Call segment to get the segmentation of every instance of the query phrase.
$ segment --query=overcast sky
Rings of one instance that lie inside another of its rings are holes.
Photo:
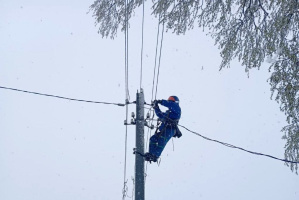
[[[121,199],[124,175],[125,126],[123,124],[125,117],[125,107],[77,102],[0,89],[0,200],[107,200]],[[124,34],[119,31],[116,39],[103,39],[97,32],[91,13],[87,13],[93,1],[47,0],[42,1],[34,0],[0,0],[0,86],[4,86],[73,98],[120,103],[124,103],[125,95]],[[184,35],[178,36],[169,32],[165,33],[164,38],[157,99],[165,99],[172,95],[177,95],[181,101],[182,115],[180,124],[205,136],[258,152],[283,158],[285,141],[280,138],[284,135],[280,130],[286,123],[284,114],[280,112],[278,103],[270,99],[268,63],[264,63],[260,70],[251,70],[248,78],[243,66],[237,61],[232,62],[231,68],[219,71],[221,58],[213,40],[199,29],[195,28]],[[147,164],[146,199],[153,200],[163,200],[167,199],[238,200],[268,199],[275,200],[299,200],[299,177],[281,162],[265,157],[253,155],[208,141],[182,129],[183,137],[169,142],[161,157],[161,164]],[[154,68],[157,27],[157,19],[150,15],[150,0],[146,5],[144,37],[143,75],[142,86],[145,92],[145,100],[150,103]],[[141,27],[141,8],[132,19],[129,34],[129,86],[131,101],[135,100],[140,80]],[[134,164],[135,126],[129,126],[127,167],[128,195],[131,196],[133,189]],[[129,112],[135,111],[134,105],[130,105]]]

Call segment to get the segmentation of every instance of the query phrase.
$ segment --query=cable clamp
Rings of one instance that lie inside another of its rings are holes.
[[[129,124],[126,119],[125,121],[124,119],[124,125],[136,125],[136,121],[135,114],[133,111],[131,114],[132,119],[131,117],[131,121]]]

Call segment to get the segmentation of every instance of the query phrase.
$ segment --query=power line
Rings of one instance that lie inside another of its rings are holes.
[[[125,200],[127,196],[127,192],[128,190],[126,174],[127,160],[127,142],[128,128],[127,124],[128,118],[128,103],[129,99],[128,74],[128,0],[125,0],[125,82],[126,106],[126,118],[125,137],[125,144],[124,171],[124,179],[122,195],[122,199]]]
[[[287,160],[286,159],[282,159],[275,157],[271,155],[260,153],[244,149],[244,148],[239,147],[223,142],[213,139],[211,139],[198,133],[191,130],[182,125],[177,125],[192,133],[203,138],[204,139],[221,144],[228,147],[241,150],[246,152],[249,153],[256,155],[264,156],[267,157],[281,161],[289,163],[298,164],[299,164],[299,162]]]
[[[154,94],[153,96],[154,91],[155,81],[156,75],[157,59],[158,45],[159,39],[160,25],[160,21],[161,15],[159,14],[158,26],[157,35],[156,43],[155,56],[154,72],[153,79],[152,94],[151,102],[152,100],[153,102],[153,98]]]
[[[143,1],[143,9],[142,24],[142,37],[141,52],[141,64],[140,79],[140,91],[141,89],[142,85],[142,81],[143,65],[143,48],[144,44],[143,46],[144,41],[143,43],[144,39],[144,0]]]
[[[15,91],[27,93],[32,94],[44,96],[58,98],[67,100],[83,102],[87,103],[104,104],[114,105],[121,106],[125,106],[125,104],[117,103],[102,102],[98,101],[84,100],[71,98],[65,97],[54,95],[41,93],[29,91],[23,90],[12,88],[0,86],[0,89],[12,90]]]
[[[128,0],[125,0],[125,88],[126,100],[130,101],[129,100],[130,98],[128,82],[129,76],[129,53],[128,44],[129,39],[128,24]]]
[[[125,134],[125,151],[124,166],[124,179],[123,194],[123,200],[126,198],[128,189],[127,182],[126,173],[126,169],[127,165],[126,167],[127,157],[127,143],[128,127],[127,123],[128,119],[128,104],[126,104],[126,119]]]
[[[154,72],[153,79],[152,91],[151,102],[153,101],[154,92],[155,84],[156,73],[157,63],[158,48],[159,44],[160,26],[161,14],[159,14],[158,25],[156,40],[155,58]],[[152,110],[152,106],[148,111],[149,114],[151,115],[153,113],[153,114],[149,121],[149,122],[151,126],[154,120],[154,111],[153,111]],[[152,133],[152,129],[150,128],[148,128],[147,137],[147,141],[149,140],[149,133],[151,138]],[[159,63],[159,67],[160,69],[161,52],[162,47],[161,45],[160,48]],[[156,100],[157,90],[157,84],[156,86],[156,91],[155,98]],[[161,44],[162,46],[163,35],[163,33],[162,34]],[[147,174],[147,162],[146,166],[146,170],[145,174]],[[157,76],[157,82],[158,80],[159,73]],[[164,32],[164,23],[163,25],[163,30]],[[148,146],[148,141],[146,144],[146,146]]]
[[[289,163],[298,164],[299,164],[299,161],[292,161],[275,157],[275,156],[270,155],[256,152],[245,149],[241,147],[236,146],[228,143],[223,142],[213,139],[209,138],[198,133],[194,131],[193,131],[186,127],[182,125],[179,124],[177,125],[192,133],[196,135],[201,137],[206,140],[218,143],[230,148],[237,149],[256,155],[258,155],[268,157],[277,160]],[[169,119],[167,120],[174,121],[168,117],[165,117]],[[144,107],[145,109],[149,109],[150,110],[151,108]],[[151,119],[154,121],[155,121],[155,119]],[[148,105],[150,104],[145,104]]]
[[[153,79],[152,93],[151,102],[153,101],[155,81],[157,63],[157,59],[159,42],[160,30],[160,26],[161,14],[159,14],[158,26],[157,35],[156,43],[155,58],[154,74]],[[159,74],[161,61],[162,49],[163,40],[164,32],[164,18],[163,20],[163,24],[161,40],[160,45],[159,58],[158,69],[156,85],[155,98],[156,101],[158,85],[159,81]],[[153,116],[151,117],[149,121],[151,126],[154,120],[154,112],[156,111],[153,111]],[[150,105],[151,107],[148,112],[149,113],[151,114],[152,109],[152,105]],[[150,128],[150,137],[151,135],[152,130]],[[147,134],[147,140],[148,138],[149,130]],[[146,174],[147,172],[147,164],[146,166]],[[144,107],[145,108],[147,109],[148,108]]]
[[[152,94],[151,99],[151,103],[153,100],[154,95],[155,81],[156,76],[157,60],[158,48],[159,44],[160,22],[161,16],[159,13],[158,26],[156,40],[155,57],[154,73],[153,77]],[[152,125],[154,118],[155,114],[154,116],[154,111],[152,111],[152,107],[148,110],[148,114],[152,115],[152,116],[149,121],[150,125]],[[151,138],[152,133],[152,129],[148,128],[147,136],[147,140],[146,147],[148,146],[149,134]],[[147,172],[147,164],[146,166],[146,174]]]
[[[156,87],[155,98],[156,100],[158,86],[159,80],[160,65],[161,60],[162,48],[163,43],[164,29],[164,25],[165,23],[163,18],[163,23],[162,34],[161,38],[160,51],[159,58],[158,71],[157,78]]]

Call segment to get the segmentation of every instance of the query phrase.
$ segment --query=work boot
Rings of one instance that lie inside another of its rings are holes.
[[[158,157],[157,157],[154,155],[148,152],[149,153],[146,153],[144,154],[145,160],[151,162],[149,163],[153,162],[157,162]]]

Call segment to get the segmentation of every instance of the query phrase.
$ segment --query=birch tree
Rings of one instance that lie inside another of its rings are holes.
[[[208,32],[209,35],[215,40],[215,44],[219,47],[222,60],[220,64],[220,69],[230,66],[230,62],[234,59],[238,59],[247,73],[253,68],[260,68],[262,63],[266,61],[271,63],[269,70],[271,75],[268,81],[272,92],[271,98],[277,101],[280,105],[280,109],[286,116],[287,126],[282,127],[283,138],[286,142],[285,149],[285,159],[293,161],[299,161],[299,92],[299,4],[298,0],[152,0],[152,14],[160,20],[160,23],[165,23],[167,30],[170,30],[177,34],[183,34],[187,31],[197,26]],[[128,4],[125,7],[125,0],[95,0],[90,8],[96,21],[99,26],[99,33],[104,37],[115,37],[119,28],[124,31],[127,19],[130,19],[135,9],[142,5],[143,0],[127,0]],[[298,165],[285,163],[294,171],[297,173]]]

